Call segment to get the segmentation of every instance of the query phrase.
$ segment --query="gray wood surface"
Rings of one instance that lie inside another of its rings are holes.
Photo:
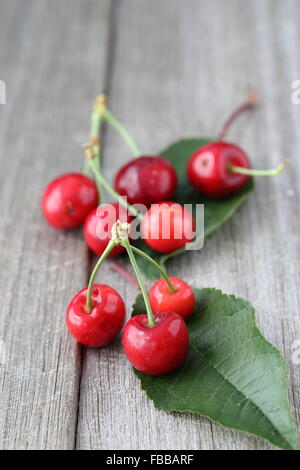
[[[0,29],[0,61],[1,79],[5,80],[7,88],[7,104],[0,107],[1,205],[1,294],[0,339],[5,342],[7,363],[0,367],[0,447],[24,449],[51,448],[73,448],[75,444],[79,385],[81,373],[82,351],[67,334],[64,321],[66,305],[73,294],[86,283],[89,264],[88,252],[83,243],[80,231],[66,234],[47,227],[40,214],[40,198],[45,184],[60,173],[81,169],[83,157],[81,147],[89,130],[89,114],[95,91],[104,87],[110,19],[110,2],[87,2],[78,1],[10,0],[1,2]]]
[[[146,153],[155,153],[180,136],[214,136],[228,114],[243,98],[248,86],[256,87],[262,105],[255,111],[239,119],[228,136],[247,149],[255,165],[262,168],[275,166],[283,157],[290,156],[293,160],[281,178],[257,181],[256,190],[234,218],[209,240],[201,252],[176,259],[170,265],[170,272],[200,286],[214,286],[249,299],[257,309],[258,324],[267,338],[283,352],[289,367],[291,407],[300,429],[300,367],[292,362],[293,343],[300,339],[299,286],[299,195],[300,107],[291,103],[291,82],[300,78],[299,42],[300,36],[299,0],[253,0],[249,2],[213,0],[112,0],[0,0],[0,79],[7,83],[7,105],[0,105],[1,211],[0,239],[1,277],[0,341],[5,341],[7,363],[0,366],[0,449],[268,449],[273,447],[259,439],[211,424],[208,420],[191,415],[169,414],[156,410],[141,390],[122,352],[120,338],[103,350],[88,350],[78,347],[65,330],[64,322],[65,308],[72,295],[86,283],[92,262],[79,231],[66,234],[50,229],[41,218],[39,207],[40,196],[46,183],[60,173],[82,168],[81,146],[88,134],[90,109],[95,95],[104,90],[108,93],[111,108],[124,121]],[[119,165],[131,157],[127,148],[113,130],[105,128],[103,163],[106,175],[111,179]],[[129,314],[136,291],[106,265],[97,277],[123,292]]]

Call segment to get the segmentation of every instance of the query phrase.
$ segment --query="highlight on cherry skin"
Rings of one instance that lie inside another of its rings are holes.
[[[149,292],[149,298],[151,307],[153,311],[171,311],[177,313],[185,320],[192,314],[196,303],[194,291],[186,282],[179,278],[168,276],[173,286],[173,291],[164,278],[160,279],[153,284]]]
[[[159,156],[139,156],[120,168],[115,177],[114,187],[117,192],[123,196],[126,196],[129,204],[142,204],[148,207],[152,204],[172,199],[177,185],[177,176],[174,168],[168,160]]]
[[[203,194],[212,197],[226,197],[236,192],[246,184],[250,177],[249,175],[241,174],[230,171],[230,165],[250,169],[251,165],[247,155],[242,149],[233,143],[218,141],[206,145],[197,150],[189,159],[187,167],[187,176],[191,184]]]
[[[152,327],[148,327],[148,316],[143,314],[135,316],[128,321],[123,331],[122,340],[125,353],[129,361],[138,371],[151,375],[162,375],[173,371],[179,367],[185,359],[188,351],[189,343],[189,336],[186,324],[180,315],[174,312],[153,313],[156,325]]]
[[[92,307],[89,313],[86,309],[87,294],[88,288],[86,287],[79,291],[71,301],[67,309],[66,320],[67,327],[74,338],[80,343],[89,347],[101,347],[106,345],[112,341],[119,333],[124,323],[125,317],[125,305],[123,300],[116,290],[109,286],[98,284],[94,284],[92,290]]]
[[[82,174],[76,173],[69,173],[56,178],[47,185],[42,196],[41,206],[42,212],[45,218],[50,225],[58,229],[71,229],[82,225],[89,212],[97,206],[99,202],[98,190],[96,185],[92,179]]]
[[[195,229],[196,225],[193,215],[183,206],[178,203],[168,201],[152,205],[144,215],[142,223],[142,234],[145,241],[151,248],[159,252],[165,253],[169,253],[183,247],[195,238]]]
[[[117,220],[130,223],[133,219],[133,218],[124,207],[117,203],[103,204],[97,208],[92,210],[87,217],[84,223],[84,236],[87,246],[97,255],[101,255],[104,251],[111,239],[111,233],[112,227]],[[116,257],[122,254],[126,250],[120,245],[116,245],[108,255],[108,257]]]

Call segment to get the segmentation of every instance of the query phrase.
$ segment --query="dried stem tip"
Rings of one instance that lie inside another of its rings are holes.
[[[89,144],[88,144],[84,146],[84,151],[87,158],[87,159],[91,160],[95,158],[95,153],[93,149],[93,146]]]
[[[98,95],[95,101],[94,107],[96,111],[102,112],[106,110],[107,99],[106,95],[102,94],[100,95]]]
[[[247,105],[247,102],[249,107],[253,107],[257,105],[259,102],[258,96],[256,91],[254,89],[250,89],[248,93],[248,97],[246,103]]]
[[[122,222],[119,220],[118,220],[113,224],[111,232],[112,236],[112,239],[120,243],[123,240],[127,239],[129,234],[130,224],[126,222]]]

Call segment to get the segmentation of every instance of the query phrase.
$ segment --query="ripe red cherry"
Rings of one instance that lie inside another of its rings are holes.
[[[173,312],[165,312],[163,313],[155,313],[154,317],[157,324],[153,327],[147,327],[148,319],[147,315],[139,315],[130,319],[123,330],[122,340],[125,353],[128,359],[136,369],[146,374],[155,375],[159,375],[166,374],[174,370],[181,365],[185,358],[188,350],[189,342],[189,336],[187,327],[183,319],[177,314]]]
[[[60,229],[69,229],[77,227],[81,225],[90,211],[98,205],[98,191],[96,185],[92,179],[84,175],[76,173],[70,173],[58,177],[48,184],[43,194],[41,205],[43,215],[49,224],[54,227]]]
[[[169,253],[181,248],[187,243],[192,241],[195,236],[195,224],[193,216],[188,210],[178,203],[168,201],[153,205],[144,215],[142,223],[142,233],[146,243],[154,250],[165,253]]]
[[[141,156],[132,160],[121,168],[116,175],[114,185],[116,191],[120,194],[127,197],[129,204],[145,204],[148,208],[151,204],[171,199],[175,191],[177,182],[177,176],[175,170],[171,164],[167,159],[157,156]]]
[[[120,331],[123,325],[125,317],[125,305],[120,295],[112,288],[106,285],[94,284],[92,291],[92,295],[93,307],[89,314],[85,309],[88,288],[86,287],[77,293],[70,303],[67,309],[66,323],[70,332],[78,342],[86,346],[93,347],[101,347],[111,342]]]
[[[107,246],[111,238],[111,230],[114,223],[118,220],[122,222],[132,222],[133,217],[128,214],[128,211],[117,203],[112,204],[107,204],[100,206],[96,209],[93,209],[87,217],[84,224],[84,236],[87,246],[97,255],[101,255]],[[125,249],[118,245],[109,253],[108,257],[115,257],[123,253]]]
[[[192,313],[195,306],[195,294],[191,287],[181,279],[173,277],[169,277],[176,290],[175,292],[170,292],[170,289],[165,279],[160,279],[153,284],[149,292],[149,298],[151,307],[153,311],[172,311],[179,314],[183,319],[187,319]]]
[[[244,186],[249,179],[249,175],[245,175],[232,172],[229,169],[229,165],[237,166],[249,169],[252,167],[246,154],[241,148],[234,144],[220,141],[211,143],[204,146],[199,149],[190,157],[187,168],[187,176],[192,185],[205,195],[212,197],[224,197],[234,193]]]

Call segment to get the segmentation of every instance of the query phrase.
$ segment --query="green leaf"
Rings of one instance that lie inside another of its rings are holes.
[[[205,416],[224,426],[251,433],[266,439],[280,448],[290,450],[299,449],[299,443],[289,408],[286,368],[284,360],[279,351],[264,338],[256,326],[254,308],[246,301],[231,295],[226,295],[215,289],[207,288],[203,289],[195,289],[197,303],[193,314],[188,321],[191,347],[187,360],[181,368],[170,374],[158,377],[145,375],[135,370],[142,387],[157,408],[166,411],[191,412]],[[133,315],[146,313],[141,295],[139,295],[133,308]]]
[[[205,203],[204,214],[204,235],[209,236],[230,218],[243,202],[254,187],[253,179],[250,179],[246,185],[239,192],[228,198],[215,200],[204,196],[191,186],[186,177],[186,168],[189,157],[200,147],[213,141],[215,139],[208,139],[190,138],[176,142],[158,154],[168,159],[173,165],[177,173],[178,179],[178,185],[174,200],[182,204],[197,204]],[[165,263],[171,258],[185,252],[184,248],[170,254],[164,255],[151,250],[143,240],[139,240],[137,246],[151,256],[165,268]],[[146,261],[138,256],[137,260],[141,269],[149,278],[158,279],[160,276],[154,268]]]

